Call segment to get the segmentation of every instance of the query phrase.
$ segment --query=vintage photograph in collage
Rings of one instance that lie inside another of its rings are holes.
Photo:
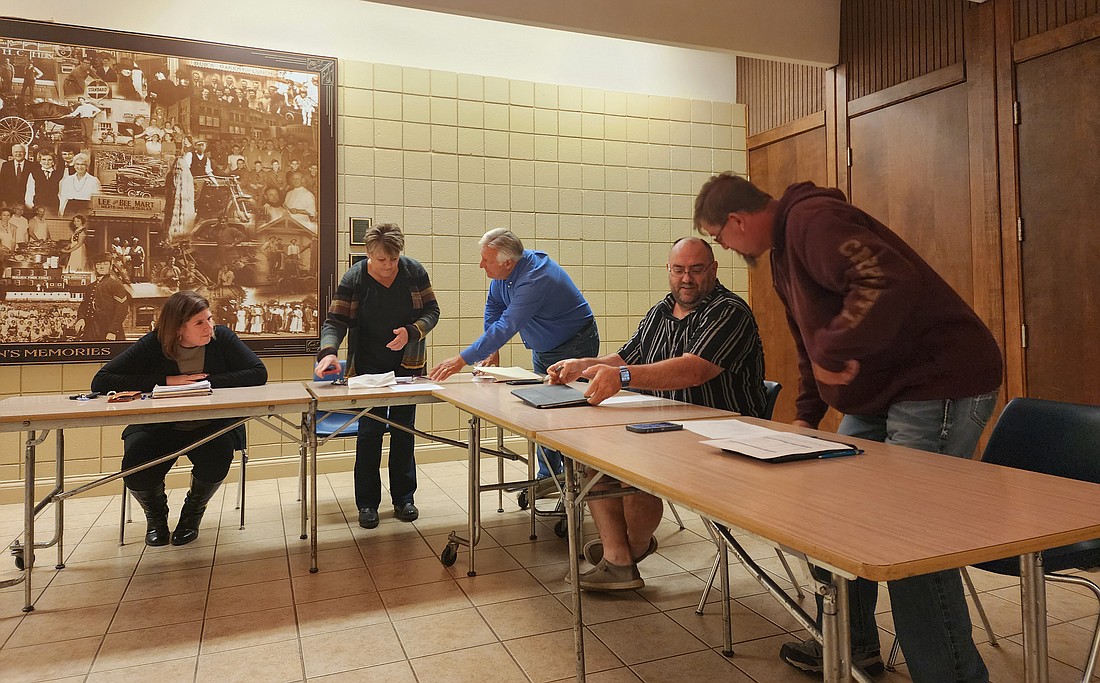
[[[260,354],[304,352],[315,345],[331,273],[322,255],[335,249],[335,63],[333,59],[12,20],[0,38],[0,306],[0,362],[104,361],[153,328],[162,303],[177,290],[195,290],[209,299],[217,322],[231,327]]]

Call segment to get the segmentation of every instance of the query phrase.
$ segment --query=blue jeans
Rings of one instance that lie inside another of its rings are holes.
[[[548,351],[542,352],[532,351],[532,364],[534,372],[545,375],[548,367],[554,363],[565,359],[594,357],[599,354],[599,336],[597,326],[594,319],[574,336],[557,347]],[[563,469],[563,462],[560,452],[539,446],[538,471],[537,477],[542,478],[552,476],[547,467],[547,462],[553,469],[555,474],[561,473]]]
[[[414,435],[398,429],[390,429],[386,424],[363,416],[359,421],[354,470],[354,482],[356,505],[358,509],[369,508],[378,510],[381,498],[380,463],[381,465],[383,435],[388,430],[390,434],[390,448],[388,465],[390,498],[395,509],[406,503],[413,502],[417,484],[414,454]],[[412,428],[415,422],[416,404],[408,405],[382,406],[371,410],[370,413]]]
[[[959,570],[949,570],[887,582],[896,629],[912,680],[916,683],[988,683],[988,672],[972,639],[971,623]],[[937,453],[970,458],[994,408],[996,391],[980,396],[958,399],[900,402],[890,406],[886,414],[869,416],[845,415],[838,430],[840,434]],[[848,585],[853,653],[866,654],[880,650],[875,614],[878,594],[877,583],[857,578]],[[828,571],[811,566],[815,579],[829,581]],[[818,627],[821,623],[821,600],[818,596]]]

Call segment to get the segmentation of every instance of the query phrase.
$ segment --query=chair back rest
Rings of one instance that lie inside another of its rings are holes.
[[[986,462],[1079,480],[1100,483],[1100,406],[1070,403],[1031,398],[1015,398],[1007,404],[996,424],[981,460]]]
[[[340,370],[338,376],[328,375],[322,377],[314,373],[313,378],[314,382],[330,382],[336,379],[342,379],[345,375],[347,360],[339,360],[339,366]]]
[[[767,380],[764,380],[765,395],[766,401],[765,407],[761,418],[771,420],[777,399],[782,387],[781,383]]]

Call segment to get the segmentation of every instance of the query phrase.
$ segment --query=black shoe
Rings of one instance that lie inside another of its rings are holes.
[[[412,502],[408,502],[397,506],[395,506],[394,515],[399,521],[410,522],[415,521],[419,516],[418,510]]]
[[[147,529],[145,537],[146,546],[165,546],[171,541],[168,523],[168,503],[163,482],[154,489],[146,491],[140,491],[130,490],[130,493],[142,508],[147,520]]]
[[[822,646],[814,639],[809,639],[801,642],[788,642],[781,646],[780,658],[786,663],[801,670],[813,673],[821,673],[824,667]],[[867,653],[852,652],[853,664],[869,675],[879,675],[885,670],[879,651]]]
[[[372,508],[360,508],[358,515],[359,526],[365,529],[371,529],[376,528],[379,524],[379,519],[377,511]]]
[[[190,489],[186,495],[177,527],[172,534],[171,541],[172,545],[179,546],[191,543],[199,537],[199,527],[209,501],[218,490],[222,482],[206,482],[199,480],[192,476]]]

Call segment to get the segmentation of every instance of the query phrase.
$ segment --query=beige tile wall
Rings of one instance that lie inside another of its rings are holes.
[[[747,169],[745,111],[742,105],[619,92],[344,60],[340,66],[338,271],[348,266],[348,217],[397,222],[406,232],[406,253],[427,266],[442,309],[442,319],[430,338],[430,362],[454,355],[480,334],[487,280],[478,267],[477,239],[489,228],[510,227],[528,247],[544,250],[564,266],[587,297],[597,317],[605,354],[615,350],[632,332],[643,313],[668,290],[664,267],[670,242],[689,233],[693,194],[712,172],[730,169],[744,173]],[[85,390],[98,365],[0,367],[2,395]],[[68,473],[79,475],[118,470],[121,428],[68,431]],[[251,477],[292,475],[296,448],[264,426],[250,429]],[[0,443],[0,503],[19,492],[18,436],[2,433]],[[429,406],[418,411],[418,427],[457,435],[464,418],[450,406]],[[311,358],[266,358],[272,381],[309,378]],[[720,280],[743,295],[748,286],[744,265],[721,253]],[[529,353],[517,339],[502,349],[502,363],[529,366]],[[333,443],[326,448],[327,469],[346,467],[349,444]],[[424,447],[419,457],[454,457],[459,453]]]

